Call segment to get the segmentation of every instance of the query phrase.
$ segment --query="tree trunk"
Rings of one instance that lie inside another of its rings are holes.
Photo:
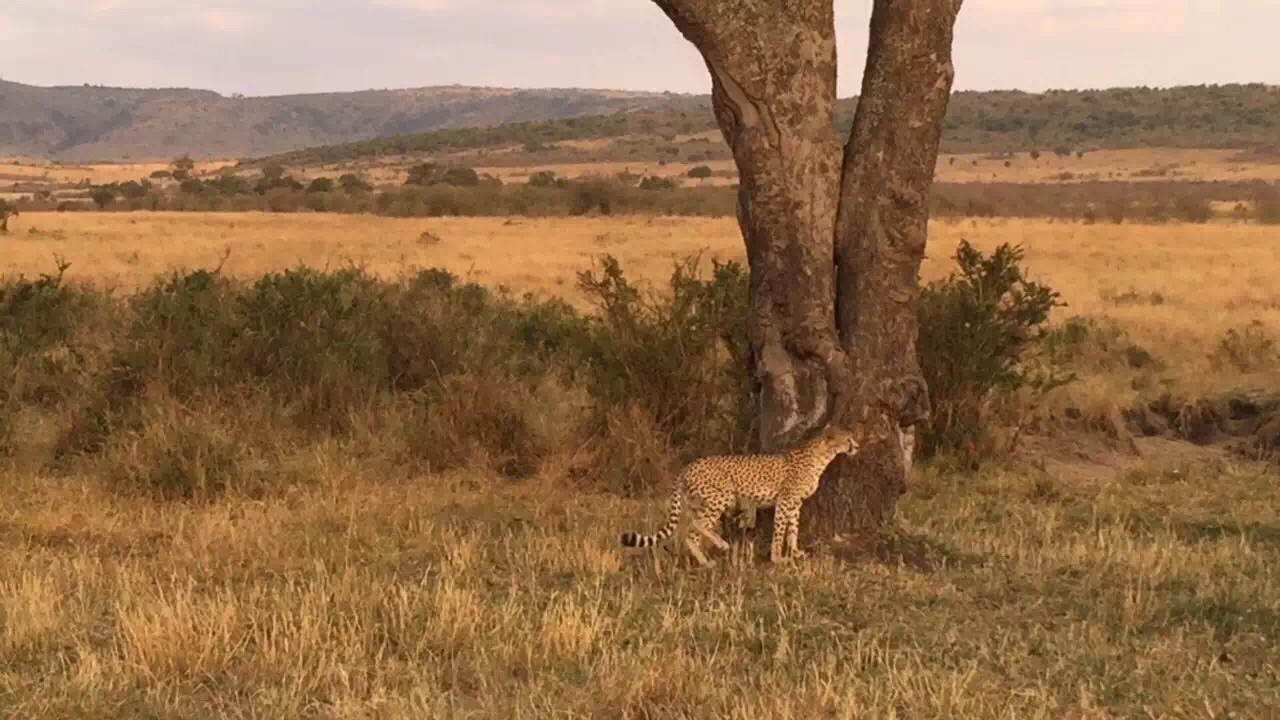
[[[864,90],[852,139],[842,155],[833,127],[836,92],[836,57],[833,0],[653,0],[703,56],[712,77],[714,111],[740,171],[739,214],[751,273],[749,334],[760,405],[760,442],[765,451],[791,446],[833,420],[851,425],[881,409],[905,427],[921,419],[929,406],[914,355],[916,281],[924,243],[928,195],[951,78],[951,29],[962,0],[876,0]],[[805,537],[828,537],[845,530],[871,528],[890,515],[903,486],[902,454],[888,441],[867,451],[858,463],[835,466],[817,501],[806,507]]]
[[[914,425],[928,418],[930,406],[916,351],[919,268],[925,252],[930,194],[954,72],[951,56],[954,23],[963,0],[876,0],[872,16],[869,48],[861,95],[850,139],[846,146],[836,244],[838,321],[841,343],[853,361],[854,383],[841,421],[846,424],[887,416],[898,427],[885,429],[888,439],[850,459],[835,462],[808,507],[806,526],[810,538],[824,538],[843,533],[864,534],[890,520],[898,497],[905,491],[906,470],[911,458],[902,446],[914,446]]]
[[[841,159],[833,124],[835,95],[835,39],[832,0],[803,0],[786,4],[771,0],[654,0],[703,54],[712,77],[714,114],[740,170],[738,217],[744,234],[750,271],[750,307],[748,332],[759,393],[760,441],[766,451],[794,444],[826,420],[832,372],[843,378],[846,365],[835,334],[833,250]]]

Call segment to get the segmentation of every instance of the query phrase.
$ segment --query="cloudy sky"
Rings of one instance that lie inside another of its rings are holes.
[[[516,87],[585,87],[706,92],[710,83],[697,56],[648,0],[0,0],[0,78],[39,85],[91,83],[120,86],[185,86],[256,95],[452,84]],[[1280,0],[967,0],[956,34],[957,87],[963,89],[1040,89],[1240,82],[1280,83]],[[860,78],[870,0],[836,0],[841,54],[841,95],[855,94]]]

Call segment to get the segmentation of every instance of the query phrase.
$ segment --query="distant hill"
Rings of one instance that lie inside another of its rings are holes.
[[[1036,94],[1014,91],[962,92],[955,95],[948,111],[943,141],[945,150],[953,152],[1011,151],[1065,147],[1092,149],[1123,149],[1143,147],[1216,148],[1245,148],[1280,144],[1280,87],[1261,84],[1239,84],[1162,88],[1118,88],[1103,90],[1051,91]]]
[[[599,150],[626,160],[663,156],[674,137],[715,129],[708,96],[565,89],[522,90],[462,87],[444,87],[236,99],[201,90],[140,90],[88,87],[41,88],[0,81],[0,155],[22,155],[69,161],[167,159],[186,153],[198,158],[238,158],[286,155],[290,165],[349,161],[390,155],[519,146],[592,139],[633,137],[642,140],[634,146]],[[953,98],[942,143],[946,152],[1004,152],[1034,150],[1157,147],[1247,148],[1280,147],[1280,87],[1254,84],[1024,93],[1015,91],[959,92]],[[835,122],[840,129],[848,129],[857,99],[841,100]],[[716,138],[702,156],[724,156],[726,150]]]
[[[461,87],[443,87],[248,98],[223,96],[211,91],[179,89],[144,90],[95,87],[38,87],[0,81],[0,155],[34,157],[69,161],[170,159],[185,153],[197,158],[234,158],[266,155],[300,148],[448,128],[489,126],[518,121],[537,121],[585,115],[597,115],[663,107],[701,107],[707,99],[657,93],[564,89],[523,90]]]
[[[944,153],[1000,153],[1039,150],[1043,152],[1154,147],[1177,148],[1280,148],[1280,86],[1254,85],[1193,86],[1162,89],[1138,88],[1030,93],[1015,91],[958,92],[952,98],[944,132]],[[290,166],[311,166],[329,163],[353,163],[381,157],[443,153],[480,152],[497,148],[525,148],[483,158],[484,164],[533,164],[551,162],[595,162],[675,159],[696,151],[695,160],[728,159],[728,149],[719,138],[680,141],[688,149],[672,144],[681,136],[695,135],[716,129],[707,98],[699,96],[679,105],[604,116],[600,115],[372,138],[356,142],[304,149],[260,159],[254,165],[277,163]],[[835,122],[839,131],[848,132],[858,103],[854,98],[838,102]],[[585,149],[556,143],[612,139]]]

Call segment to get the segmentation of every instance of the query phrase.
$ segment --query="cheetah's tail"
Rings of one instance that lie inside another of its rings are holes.
[[[683,504],[683,493],[680,489],[673,494],[670,504],[670,507],[666,524],[656,533],[652,535],[642,535],[635,532],[624,533],[621,537],[621,546],[628,547],[646,548],[656,546],[674,533],[678,526]]]

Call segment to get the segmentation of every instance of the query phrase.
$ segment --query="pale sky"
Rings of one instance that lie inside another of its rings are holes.
[[[182,86],[258,95],[458,84],[510,87],[573,87],[708,92],[709,79],[697,55],[649,0],[103,0],[0,0],[0,78],[39,85],[84,83],[136,87]],[[1042,89],[1243,82],[1280,83],[1280,0],[967,0],[958,25],[956,43],[957,89]],[[840,95],[857,94],[864,57],[870,0],[836,0],[840,49]]]

